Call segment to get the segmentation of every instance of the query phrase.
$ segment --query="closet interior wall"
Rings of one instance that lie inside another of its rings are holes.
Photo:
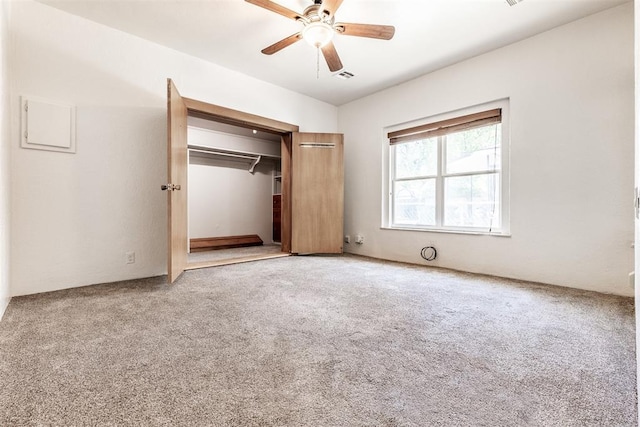
[[[189,164],[188,171],[188,197],[189,239],[249,235],[258,235],[265,245],[273,243],[274,216],[273,195],[279,189],[280,151],[280,135],[265,133],[195,117],[188,117]]]

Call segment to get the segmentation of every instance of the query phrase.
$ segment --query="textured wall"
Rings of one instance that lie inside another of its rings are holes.
[[[10,149],[11,145],[10,122],[10,86],[8,61],[11,50],[9,28],[9,19],[11,11],[11,2],[0,2],[0,9],[0,139],[0,320],[10,299],[10,191]]]
[[[640,0],[634,0],[634,12],[635,70],[635,148],[635,184],[636,188],[640,187],[640,88],[638,85],[640,82]],[[640,389],[640,377],[637,373],[640,372],[640,310],[638,310],[638,298],[640,298],[640,251],[635,250],[635,267],[634,271],[639,274],[635,274],[635,296],[636,339],[636,356],[637,366],[636,374],[638,385],[637,390]],[[640,244],[640,223],[637,218],[635,221],[635,247],[638,248]],[[640,411],[638,415],[640,421]]]
[[[337,108],[72,15],[33,1],[13,2],[11,26],[17,52],[11,66],[16,79],[12,100],[13,121],[19,118],[19,95],[29,95],[77,105],[77,151],[76,155],[21,149],[13,143],[12,189],[13,193],[12,252],[12,294],[19,295],[166,273],[166,194],[158,189],[166,179],[166,78],[171,77],[184,96],[295,124],[308,131],[335,131],[337,126]],[[125,264],[126,251],[136,251],[136,264]],[[13,139],[18,141],[18,132],[14,129]]]
[[[438,259],[432,265],[632,296],[627,274],[633,270],[633,221],[631,199],[633,192],[633,4],[629,3],[557,28],[498,50],[476,57],[387,90],[339,107],[339,130],[345,134],[345,233],[363,233],[365,245],[346,244],[346,251],[387,259],[424,263],[419,254],[422,247],[431,244],[438,248]],[[511,132],[511,237],[501,237],[403,231],[381,229],[383,165],[383,153],[386,147],[383,128],[502,98],[510,98]]]

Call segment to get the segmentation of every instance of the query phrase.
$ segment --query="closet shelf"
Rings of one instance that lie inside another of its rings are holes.
[[[280,156],[245,152],[232,150],[228,150],[189,144],[187,151],[202,154],[209,156],[232,158],[238,159],[242,161],[246,161],[250,163],[249,172],[253,174],[256,167],[262,159],[280,159]]]

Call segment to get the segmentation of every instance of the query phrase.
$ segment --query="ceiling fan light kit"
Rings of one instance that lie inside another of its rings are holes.
[[[270,0],[244,0],[247,2],[279,14],[302,23],[303,27],[301,31],[283,39],[262,50],[262,54],[271,55],[300,40],[305,39],[311,45],[321,50],[330,71],[335,72],[342,70],[343,66],[332,40],[335,34],[387,40],[391,39],[395,32],[395,27],[386,25],[361,24],[351,23],[335,23],[335,13],[344,0],[314,0],[314,4],[307,7],[303,13],[299,14]]]
[[[334,35],[334,31],[332,27],[328,24],[324,22],[314,22],[305,26],[302,31],[302,37],[312,46],[317,48],[321,48],[325,46],[332,40]]]

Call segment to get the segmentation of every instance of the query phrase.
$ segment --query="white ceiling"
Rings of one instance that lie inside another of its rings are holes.
[[[345,0],[336,14],[336,21],[392,25],[396,27],[394,39],[387,41],[337,35],[334,42],[346,70],[354,74],[354,78],[343,80],[331,75],[321,55],[319,79],[317,75],[317,50],[301,41],[271,56],[260,54],[261,49],[300,30],[301,24],[277,14],[240,0],[37,0],[49,5],[254,77],[335,105],[340,105],[454,63],[512,43],[563,24],[624,3],[631,0],[526,0],[510,8],[505,0]],[[301,13],[313,0],[277,0],[281,5]]]

